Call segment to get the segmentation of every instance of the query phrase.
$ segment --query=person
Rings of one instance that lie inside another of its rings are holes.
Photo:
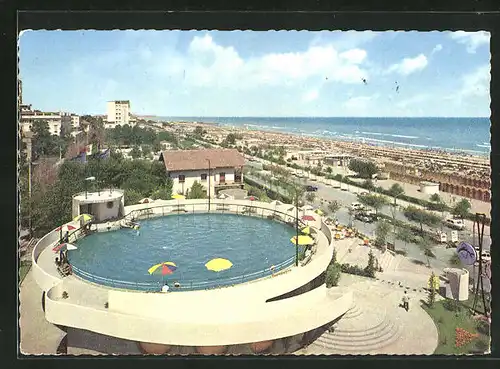
[[[340,224],[339,223],[338,218],[337,220],[336,218],[334,223],[336,227]]]
[[[69,231],[66,231],[66,232],[64,236],[62,241],[64,242],[62,243],[69,243]]]
[[[58,267],[59,265],[60,267],[61,263],[58,257],[56,257],[55,259],[55,263]]]
[[[409,297],[406,290],[405,292],[404,290],[404,295],[402,299],[403,303],[403,307],[408,313],[409,307]]]
[[[166,293],[169,291],[169,287],[167,283],[165,283],[161,290],[161,292]]]

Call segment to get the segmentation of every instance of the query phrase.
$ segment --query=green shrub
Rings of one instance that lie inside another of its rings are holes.
[[[490,324],[487,322],[483,320],[478,320],[476,324],[476,327],[477,331],[485,335],[490,335]]]
[[[442,306],[444,306],[446,310],[453,312],[459,312],[462,310],[462,306],[461,305],[457,300],[451,299],[446,299]]]
[[[475,347],[478,351],[483,352],[483,353],[488,351],[489,349],[489,343],[484,341],[485,340],[479,340],[475,342]]]
[[[362,276],[374,278],[372,276],[368,275],[366,271],[362,268],[356,265],[351,265],[347,263],[345,264],[341,264],[341,271],[344,273]]]
[[[144,198],[143,194],[135,190],[131,189],[127,190],[125,190],[125,194],[124,192],[125,198],[125,206],[138,204],[137,203],[143,198]]]
[[[331,288],[333,286],[337,286],[341,276],[341,267],[339,264],[335,263],[336,264],[330,264],[327,269],[326,272],[326,276],[325,280],[326,286],[327,288]]]

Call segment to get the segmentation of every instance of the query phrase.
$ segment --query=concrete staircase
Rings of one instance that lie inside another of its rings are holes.
[[[385,271],[394,271],[396,266],[396,262],[395,257],[391,252],[387,251],[378,256],[379,265],[385,273]]]
[[[337,354],[352,355],[375,354],[381,352],[386,347],[395,343],[401,335],[401,328],[398,320],[388,315],[384,308],[380,306],[360,306],[354,303],[350,310],[346,313],[336,325],[333,332],[327,331],[311,344],[307,348],[307,352],[313,354]]]

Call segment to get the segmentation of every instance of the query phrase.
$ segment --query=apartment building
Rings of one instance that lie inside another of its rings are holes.
[[[47,121],[49,128],[49,132],[53,135],[59,135],[61,131],[62,121],[62,114],[54,112],[42,112],[38,110],[31,110],[31,105],[21,105],[20,119],[20,123],[22,131],[26,132],[31,130],[33,123],[40,121]]]
[[[75,114],[71,114],[71,125],[73,129],[74,130],[78,130],[80,125],[80,116]]]
[[[136,121],[130,112],[130,100],[116,100],[114,101],[107,101],[107,115],[105,124],[105,128],[111,129],[117,126],[129,125],[134,126]]]

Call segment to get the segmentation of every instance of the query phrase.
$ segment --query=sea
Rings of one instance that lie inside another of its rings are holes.
[[[365,118],[353,117],[330,117],[230,117],[155,117],[151,119],[162,121],[215,123],[219,125],[252,130],[266,130],[327,139],[347,141],[356,141],[374,145],[455,152],[472,155],[489,155],[491,149],[490,142],[490,119],[481,117],[477,118],[436,118],[432,117],[418,118],[369,117]]]

